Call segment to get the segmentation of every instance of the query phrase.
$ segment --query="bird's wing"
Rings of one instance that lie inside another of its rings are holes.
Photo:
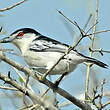
[[[32,42],[29,49],[37,52],[58,52],[65,53],[69,47],[69,45],[67,45],[58,41],[52,39],[41,35],[42,36],[40,36],[34,40]]]

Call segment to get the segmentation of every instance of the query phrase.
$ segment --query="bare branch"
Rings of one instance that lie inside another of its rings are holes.
[[[55,92],[59,93],[59,94],[67,99],[77,106],[83,109],[84,110],[89,110],[87,109],[91,110],[91,107],[87,104],[86,104],[81,101],[77,99],[66,91],[58,87],[59,88],[55,88],[55,85],[53,83],[46,79],[44,80],[42,80],[42,76],[40,75],[39,74],[39,73],[34,74],[34,72],[28,68],[27,67],[23,67],[23,66],[15,62],[8,58],[4,55],[1,55],[0,58],[5,62],[9,64],[19,70],[25,73],[25,74],[29,74],[28,75],[33,77],[34,79],[38,80],[42,83],[46,85],[50,88],[54,90],[55,90]],[[34,98],[37,100],[35,96]]]
[[[103,108],[110,104],[110,101],[108,101],[108,102],[102,105],[102,109]]]
[[[104,50],[102,48],[98,49],[93,49],[89,48],[90,51],[95,52],[99,52],[103,57],[103,53],[110,53],[110,51]]]
[[[28,109],[30,110],[39,109],[40,105],[37,104],[33,105],[33,106]]]
[[[110,31],[110,30],[101,30],[103,31],[98,31],[90,34],[86,34],[86,36],[89,36],[101,33]]]
[[[0,90],[1,89],[9,90],[18,91],[18,89],[10,87],[2,86],[0,86]]]
[[[91,13],[85,25],[84,26],[83,30],[85,30],[85,29],[89,23],[92,17],[92,15]]]
[[[87,31],[86,34],[98,24],[98,20],[94,25],[93,23],[93,27],[92,25]]]
[[[7,76],[1,73],[0,74],[0,79],[4,81],[4,82],[9,84],[16,88],[17,89],[21,92],[29,97],[33,102],[35,105],[37,103],[41,105],[39,106],[43,106],[43,107],[48,109],[49,110],[59,110],[55,107],[54,107],[52,103],[48,101],[46,101],[41,97],[33,93],[31,90],[24,87],[20,85],[14,80],[11,79]]]
[[[65,102],[61,104],[57,105],[60,107],[63,107],[68,106],[72,104],[72,103],[68,101],[66,102]]]
[[[22,1],[21,1],[13,5],[6,8],[0,9],[0,12],[3,12],[11,9],[25,2],[26,1],[28,0],[24,0]]]
[[[26,79],[24,79],[20,72],[14,67],[12,65],[12,67],[20,78],[21,78],[24,83],[26,84]],[[32,88],[29,84],[27,84],[27,88],[28,88],[34,93],[33,89]]]
[[[34,105],[30,105],[17,109],[20,110],[26,110]]]
[[[83,33],[83,32],[86,33],[82,30],[84,29],[81,29],[79,25],[75,22],[72,21],[68,18],[60,11],[56,10],[67,19],[78,28],[82,36],[82,38],[81,36],[77,42],[73,47],[69,46],[67,51],[65,51],[64,55],[62,55],[52,67],[48,70],[47,71],[43,76],[42,79],[43,81],[45,79],[48,74],[49,76],[49,74],[61,60],[62,59],[68,54],[70,54],[68,53],[72,50],[74,50],[74,49],[81,41],[84,37],[88,37],[84,34]]]
[[[80,43],[83,38],[89,36],[88,34],[87,36],[83,29],[81,29],[79,25],[74,21],[74,22],[67,17],[60,11],[57,10],[58,12],[68,20],[70,21],[68,22],[70,22],[76,26],[79,30],[81,34],[82,35],[79,39],[75,44],[73,47],[68,47],[68,49],[65,53],[65,54],[61,56],[55,64],[48,70],[47,71],[43,76],[42,79],[43,81],[45,79],[48,74],[49,76],[49,74],[61,60],[62,59],[68,54],[69,54],[69,53],[72,49],[73,51],[75,47]],[[96,25],[95,25],[93,26],[92,26],[91,30],[94,26],[95,29]],[[97,24],[97,21],[95,21],[95,24]],[[92,34],[93,36],[94,36],[94,34]],[[92,45],[94,44],[90,44]],[[95,31],[94,32],[95,34]],[[104,32],[105,32],[105,31],[104,30]],[[98,31],[98,33],[99,33],[99,32]],[[94,46],[92,46],[92,47],[93,47]],[[94,38],[94,37],[93,37],[93,38]]]
[[[68,21],[76,26],[76,23],[71,20],[62,13],[61,11],[57,10],[60,14],[68,20]]]
[[[85,31],[85,30],[88,24],[88,25],[92,17],[92,14],[91,13],[86,23],[85,24],[83,28],[83,31],[85,33],[84,31]],[[80,38],[81,37],[81,33],[78,38]],[[87,33],[87,32],[86,32]]]
[[[50,89],[49,87],[42,95],[41,97],[43,97],[47,94]]]
[[[86,85],[85,89],[86,87],[85,92],[85,99],[88,99],[88,95],[89,83],[89,77],[91,64],[88,64],[86,78]],[[96,0],[96,8],[95,19],[94,23],[95,25],[93,29],[93,33],[97,32],[96,31],[96,25],[98,21],[98,0]],[[93,48],[94,43],[94,39],[95,35],[94,33],[91,37],[91,48]],[[92,57],[93,52],[91,50],[89,57]]]
[[[105,79],[103,79],[101,83],[101,91],[98,104],[99,109],[103,108],[102,107],[101,100],[102,102],[103,92],[103,87],[105,83]]]

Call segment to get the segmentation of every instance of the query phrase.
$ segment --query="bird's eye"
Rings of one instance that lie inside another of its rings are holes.
[[[20,32],[17,37],[18,39],[22,38],[23,34],[24,36],[23,32]]]

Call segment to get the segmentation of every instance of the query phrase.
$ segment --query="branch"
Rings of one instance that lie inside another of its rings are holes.
[[[87,34],[89,32],[86,32],[86,37],[87,36],[95,35],[96,34],[100,34],[101,33],[110,31],[110,30],[101,30],[103,31],[99,31],[89,34]]]
[[[98,24],[98,21],[90,27],[87,31],[86,34]]]
[[[71,20],[67,17],[60,11],[56,9],[62,16],[68,20],[68,21],[76,26],[76,23]]]
[[[85,89],[86,87],[85,94],[85,99],[88,99],[88,94],[89,84],[89,80],[90,70],[91,64],[88,64],[86,78],[86,85]],[[95,19],[94,24],[98,24],[97,23],[98,19],[98,0],[96,0],[96,8]],[[95,34],[92,35],[91,38],[91,48],[93,48],[94,42],[94,40]],[[93,33],[94,33],[95,33],[96,29],[96,25],[95,25],[93,29]],[[93,52],[91,50],[89,57],[92,57]]]
[[[78,99],[77,99],[66,91],[58,87],[59,88],[55,89],[55,84],[54,84],[48,80],[47,79],[43,80],[42,81],[42,76],[38,74],[40,73],[34,74],[34,72],[33,71],[26,67],[24,67],[21,65],[8,58],[4,55],[4,54],[0,56],[1,59],[5,62],[9,64],[14,67],[20,71],[21,71],[28,75],[33,77],[34,79],[38,80],[42,83],[46,85],[50,88],[54,90],[56,92],[70,101],[77,106],[83,109],[84,110],[89,110],[87,109],[91,110],[91,107],[87,104],[84,103]]]
[[[29,106],[24,106],[24,107],[17,109],[20,110],[27,110],[29,108],[33,106],[34,105],[27,105]]]
[[[98,106],[99,110],[102,108],[102,103],[101,103],[103,96],[103,88],[105,87],[103,87],[105,83],[105,79],[103,79],[101,83],[101,91],[99,99]]]
[[[110,53],[110,51],[104,50],[102,48],[98,49],[93,49],[89,48],[90,51],[95,52],[99,52],[103,57],[103,53]]]
[[[88,19],[85,25],[84,26],[83,30],[85,30],[85,29],[89,23],[91,19],[92,15],[93,14],[90,14]]]
[[[69,46],[67,51],[65,51],[65,52],[57,61],[50,69],[48,69],[46,73],[45,72],[42,78],[43,81],[45,79],[48,74],[49,76],[49,74],[61,60],[62,59],[68,54],[69,54],[72,49],[73,51],[75,47],[80,43],[83,38],[88,37],[83,33],[85,33],[83,29],[81,29],[79,25],[74,21],[74,22],[67,17],[60,11],[56,10],[67,19],[78,28],[82,36],[81,36],[77,42],[76,44],[75,42],[75,45],[73,47]]]
[[[63,107],[68,106],[72,104],[70,101],[67,101],[63,103],[58,105],[59,107]]]
[[[92,15],[91,13],[88,19],[83,28],[84,32],[91,19]],[[81,36],[81,34],[80,34],[78,38],[82,37]],[[87,31],[86,33],[88,33]]]
[[[17,70],[19,69],[17,69],[12,66],[12,67],[15,71],[19,77],[20,78],[21,78],[24,84],[26,83],[26,79],[24,79],[20,72]],[[34,93],[34,92],[31,86],[28,84],[27,87],[28,88]]]
[[[108,101],[108,102],[102,105],[102,109],[103,108],[110,104],[110,101]]]
[[[46,110],[46,108],[49,110],[59,110],[57,108],[52,105],[53,104],[48,101],[44,101],[46,100],[41,97],[33,93],[31,90],[24,87],[20,85],[14,80],[13,80],[7,76],[1,73],[0,74],[0,79],[4,81],[6,83],[10,84],[11,85],[20,91],[24,94],[28,96],[34,103],[35,105],[37,103],[41,105],[39,106],[43,106]]]
[[[22,1],[21,1],[13,5],[6,8],[0,9],[0,12],[3,12],[11,9],[25,2],[26,1],[28,0],[24,0]]]
[[[9,90],[18,91],[18,89],[10,87],[2,86],[0,86],[0,90],[1,89]]]

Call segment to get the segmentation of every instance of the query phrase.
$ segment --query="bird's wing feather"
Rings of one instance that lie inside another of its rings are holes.
[[[41,52],[58,52],[65,53],[66,51],[69,47],[69,46],[65,44],[60,42],[47,37],[40,35],[42,36],[40,36],[34,40],[32,42],[29,49],[34,51]]]

